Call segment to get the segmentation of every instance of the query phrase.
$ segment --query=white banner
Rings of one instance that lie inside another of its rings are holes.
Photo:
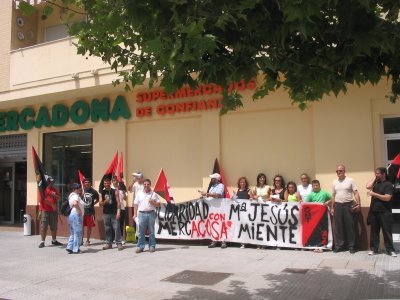
[[[332,249],[332,233],[329,212],[325,205],[317,203],[298,203],[284,202],[280,204],[269,202],[258,203],[257,201],[244,200],[218,199],[206,200],[199,199],[172,205],[163,204],[157,210],[157,217],[155,229],[157,239],[181,239],[190,240],[209,239],[217,241],[223,241],[268,246],[295,248],[314,248],[319,247]]]

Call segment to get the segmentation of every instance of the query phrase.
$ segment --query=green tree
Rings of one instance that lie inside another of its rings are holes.
[[[235,92],[228,93],[227,87],[231,81],[248,80],[261,74],[263,79],[253,95],[254,99],[260,98],[279,88],[286,89],[294,104],[304,108],[309,101],[317,101],[327,94],[345,92],[348,84],[363,85],[367,83],[377,84],[383,77],[391,81],[392,91],[388,98],[395,103],[400,94],[400,51],[399,0],[209,0],[60,0],[62,5],[46,1],[48,6],[58,6],[79,8],[87,14],[86,21],[75,23],[70,27],[70,33],[77,38],[77,50],[79,54],[100,57],[122,76],[115,83],[125,82],[128,87],[143,84],[147,80],[150,87],[157,83],[164,87],[167,92],[172,92],[186,84],[195,87],[199,82],[220,84],[224,89],[223,113],[242,106],[241,96]],[[29,5],[23,4],[22,10],[28,10]],[[52,13],[50,7],[46,13]]]

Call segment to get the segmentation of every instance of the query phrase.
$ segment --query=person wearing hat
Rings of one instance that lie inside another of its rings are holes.
[[[45,241],[47,233],[47,228],[50,227],[52,238],[52,246],[62,246],[63,244],[57,241],[56,237],[57,231],[58,214],[57,209],[57,202],[61,197],[60,193],[57,188],[54,187],[54,180],[50,175],[47,179],[47,186],[44,192],[44,200],[39,202],[39,213],[40,227],[41,243],[39,244],[39,248],[43,248],[45,245]]]
[[[208,176],[211,178],[211,179],[209,187],[207,191],[207,192],[198,191],[201,193],[201,198],[211,199],[216,198],[223,198],[224,196],[224,189],[225,189],[224,185],[220,182],[221,178],[220,174],[218,173],[214,173]],[[212,241],[208,248],[214,248],[218,245],[216,241]],[[221,241],[221,248],[223,249],[227,248],[227,245],[225,241]]]
[[[80,246],[82,239],[83,230],[83,226],[84,204],[85,204],[81,197],[82,195],[82,187],[77,183],[73,183],[71,186],[72,191],[68,197],[69,203],[71,210],[71,212],[68,218],[68,221],[70,229],[70,235],[66,249],[69,254],[76,254],[80,253]]]
[[[128,191],[132,193],[133,193],[133,200],[134,200],[138,191],[143,191],[144,187],[143,185],[144,181],[144,177],[142,173],[139,171],[132,173],[132,177],[133,181],[132,182],[128,187]]]

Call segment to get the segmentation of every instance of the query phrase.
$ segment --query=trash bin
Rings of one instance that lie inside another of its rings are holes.
[[[28,236],[31,235],[31,227],[32,217],[28,214],[24,214],[23,220],[24,226],[24,236]]]

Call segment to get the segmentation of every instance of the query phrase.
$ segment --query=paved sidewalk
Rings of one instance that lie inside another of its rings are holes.
[[[240,249],[236,247],[209,249],[205,246],[195,245],[188,245],[183,241],[178,244],[159,243],[156,253],[145,252],[140,254],[134,254],[135,245],[129,243],[122,252],[115,249],[103,251],[101,241],[95,241],[91,247],[81,247],[84,253],[76,255],[67,254],[64,248],[49,246],[50,238],[46,238],[46,248],[38,249],[39,236],[23,236],[22,232],[14,231],[0,231],[1,244],[0,249],[0,299],[188,299],[400,299],[400,257],[395,258],[382,254],[371,257],[367,256],[367,251],[362,251],[352,255],[347,252],[340,253],[285,250],[257,250],[253,248]],[[66,243],[67,238],[58,238],[61,242]]]

